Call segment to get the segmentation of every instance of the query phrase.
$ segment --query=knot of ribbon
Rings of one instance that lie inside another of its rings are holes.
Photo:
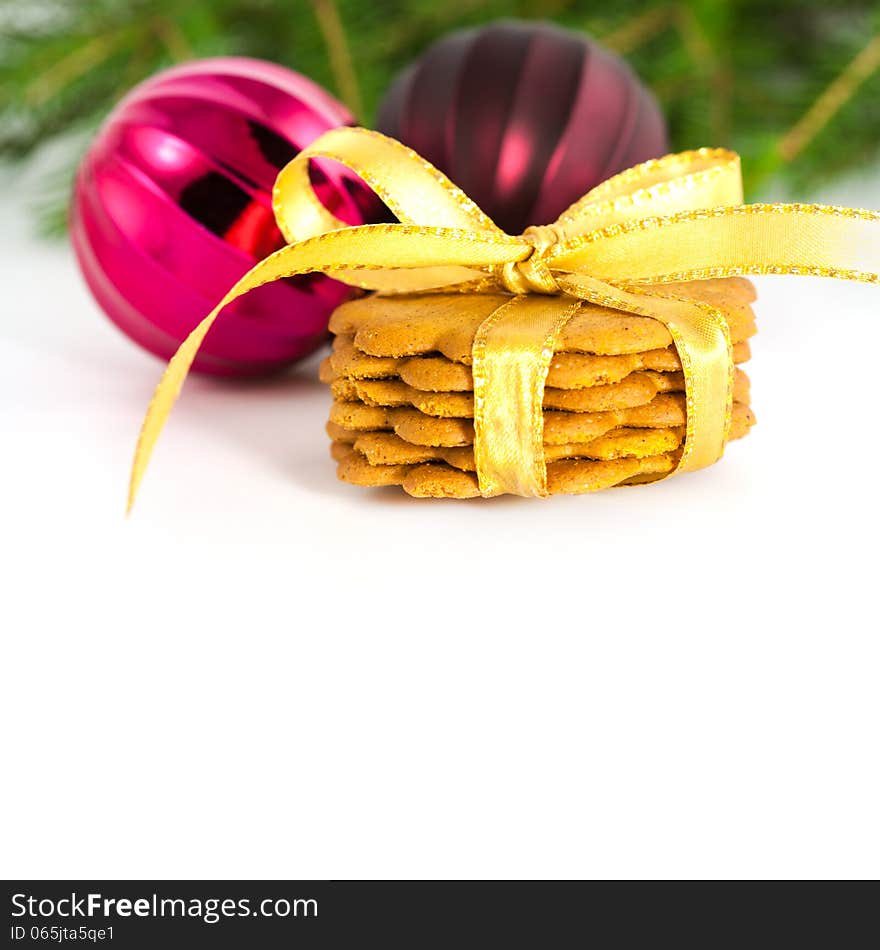
[[[535,226],[526,229],[520,237],[528,243],[531,249],[530,255],[521,261],[509,262],[496,268],[493,273],[504,290],[513,295],[529,293],[554,294],[560,293],[560,287],[555,278],[547,260],[547,253],[564,238],[560,230],[554,225]]]
[[[729,435],[734,361],[725,315],[705,302],[661,285],[749,274],[804,274],[880,283],[880,214],[872,211],[805,204],[743,204],[739,156],[723,149],[701,149],[647,162],[609,178],[572,205],[552,224],[530,227],[520,237],[505,234],[458,188],[420,156],[397,141],[364,129],[340,128],[325,133],[280,172],[273,193],[274,214],[288,245],[254,266],[192,331],[169,363],[147,411],[136,448],[129,489],[130,509],[157,439],[202,341],[225,306],[254,287],[285,277],[318,271],[360,288],[384,294],[408,294],[447,291],[503,294],[499,305],[477,330],[473,345],[475,458],[481,494],[489,496],[505,492],[529,496],[547,495],[543,439],[543,390],[550,362],[565,326],[585,302],[657,319],[667,327],[680,356],[685,382],[687,412],[685,441],[675,471],[695,470],[719,459]],[[396,224],[350,226],[333,216],[318,200],[309,180],[309,160],[330,159],[345,165],[373,189],[399,220]]]

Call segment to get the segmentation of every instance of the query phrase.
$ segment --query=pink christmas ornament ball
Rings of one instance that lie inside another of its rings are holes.
[[[273,219],[270,194],[278,171],[325,130],[355,122],[348,110],[310,80],[277,64],[242,58],[219,58],[197,61],[164,71],[136,87],[113,109],[82,162],[75,181],[71,220],[71,239],[87,284],[104,311],[130,338],[162,358],[168,359],[187,335],[246,271],[285,243]],[[309,354],[326,339],[329,314],[352,293],[347,287],[322,275],[306,275],[263,286],[230,305],[197,354],[195,369],[219,375],[250,375],[271,372]],[[320,198],[335,214],[350,224],[365,223],[380,210],[361,182],[333,163],[313,163],[312,178]]]

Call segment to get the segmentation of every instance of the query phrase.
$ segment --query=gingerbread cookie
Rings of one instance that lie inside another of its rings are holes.
[[[353,336],[355,347],[362,352],[379,357],[406,357],[438,352],[456,362],[470,364],[473,341],[478,328],[496,308],[511,299],[505,295],[489,294],[425,294],[399,297],[369,296],[343,304],[331,315],[330,328],[333,333]],[[634,354],[669,347],[673,341],[668,330],[660,321],[613,310],[584,302],[562,331],[558,351],[608,355]],[[722,281],[704,281],[688,287],[687,292],[692,298],[712,303],[725,314],[734,344],[746,340],[755,333],[754,316],[742,287],[742,282],[735,282],[726,289]],[[671,294],[684,292],[676,284],[664,285],[661,292]]]
[[[473,391],[473,382],[470,366],[455,362],[443,356],[429,356],[402,358],[370,356],[356,349],[351,336],[337,336],[334,341],[332,354],[321,363],[320,377],[326,384],[343,377],[362,380],[396,378],[419,390],[444,392]],[[635,371],[677,372],[681,370],[680,360],[674,345],[666,348],[639,353],[611,356],[558,352],[553,357],[546,382],[548,388],[577,389],[620,382]],[[745,341],[733,345],[734,363],[741,364],[747,362],[751,356],[749,343]]]
[[[416,445],[438,447],[450,447],[473,444],[474,432],[470,419],[433,417],[409,408],[372,407],[359,402],[334,402],[331,406],[330,421],[345,429],[363,431],[393,431],[404,440]],[[630,409],[596,413],[577,413],[547,410],[544,414],[544,444],[549,445],[582,444],[621,427],[650,428],[664,428],[684,426],[686,421],[684,394],[659,394],[648,404]],[[735,411],[750,411],[745,407],[735,410],[743,404],[734,403]]]
[[[407,465],[370,465],[364,456],[351,447],[341,446],[333,452],[338,461],[338,478],[353,484],[373,487],[399,485],[411,496],[426,498],[471,498],[480,496],[476,475],[442,463]],[[676,463],[675,452],[644,458],[626,458],[607,461],[595,461],[580,459],[552,462],[547,465],[547,487],[551,494],[592,492],[615,486],[637,478],[646,479],[656,478],[672,471]]]
[[[359,432],[328,423],[328,433],[335,442],[352,446],[373,465],[418,464],[431,461],[442,461],[456,468],[468,471],[476,471],[472,446],[436,447],[413,445],[391,432]],[[545,446],[545,458],[547,462],[570,458],[583,458],[605,460],[627,457],[646,457],[665,453],[679,448],[685,437],[685,427],[654,428],[620,427],[588,442]],[[749,408],[740,404],[735,404],[731,422],[730,441],[745,436],[754,422],[754,416]]]
[[[543,408],[579,412],[598,412],[630,408],[647,404],[660,392],[683,392],[685,388],[683,373],[636,372],[629,375],[619,383],[574,390],[545,388]],[[423,391],[396,380],[356,380],[338,377],[331,384],[332,395],[339,401],[361,401],[367,405],[388,407],[411,406],[428,415],[450,418],[473,418],[473,393]],[[749,391],[748,379],[744,372],[736,370],[734,380],[734,400],[747,403]]]

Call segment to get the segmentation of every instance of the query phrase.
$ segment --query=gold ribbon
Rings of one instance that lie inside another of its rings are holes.
[[[565,325],[584,301],[654,318],[668,327],[681,359],[686,388],[687,420],[685,443],[676,471],[693,470],[713,463],[722,455],[730,426],[733,368],[730,340],[725,317],[709,304],[662,291],[661,284],[751,274],[806,274],[880,283],[880,213],[799,203],[743,205],[739,157],[727,150],[705,149],[672,155],[625,170],[589,192],[552,224],[528,228],[522,236],[507,235],[436,168],[397,141],[364,129],[343,128],[329,131],[299,155],[278,175],[272,208],[288,244],[248,272],[190,334],[170,362],[150,404],[137,445],[129,489],[130,510],[156,441],[200,345],[225,305],[255,287],[285,277],[318,271],[357,287],[392,295],[434,291],[476,293],[505,291],[512,296],[480,325],[473,346],[475,454],[481,493],[539,496],[547,494],[543,441],[543,391],[549,363]],[[400,223],[351,227],[333,216],[319,201],[309,182],[308,162],[316,158],[337,160],[361,177],[395,214]]]

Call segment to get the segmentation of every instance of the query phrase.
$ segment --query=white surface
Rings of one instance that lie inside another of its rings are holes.
[[[650,487],[538,502],[432,503],[336,483],[323,429],[329,399],[311,364],[285,380],[255,386],[191,379],[161,441],[132,520],[122,519],[128,465],[141,417],[161,368],[104,320],[81,283],[69,251],[33,239],[15,179],[8,178],[0,213],[3,539],[3,877],[543,877],[870,876],[880,875],[880,768],[878,764],[877,441],[874,429],[880,289],[792,277],[762,280],[751,376],[759,426],[713,469]],[[880,206],[880,189],[861,185],[837,192],[835,200]]]

